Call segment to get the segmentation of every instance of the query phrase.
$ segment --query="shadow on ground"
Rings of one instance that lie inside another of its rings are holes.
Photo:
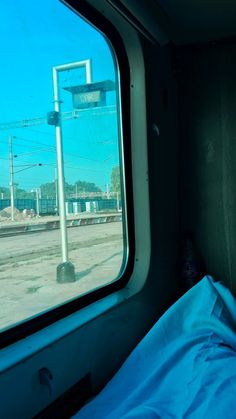
[[[79,272],[75,273],[76,281],[81,279],[91,273],[92,273],[93,270],[98,267],[112,259],[116,256],[120,255],[123,252],[116,252],[108,258],[105,259],[99,263],[97,263],[93,265],[89,268],[83,271]]]

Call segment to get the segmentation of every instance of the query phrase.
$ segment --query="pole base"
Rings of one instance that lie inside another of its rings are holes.
[[[63,262],[57,266],[57,282],[59,283],[76,282],[75,271],[74,265],[70,262]]]

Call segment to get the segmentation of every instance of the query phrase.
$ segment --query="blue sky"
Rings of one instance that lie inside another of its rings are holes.
[[[92,59],[92,82],[103,81],[108,79],[115,81],[115,68],[110,48],[102,35],[89,24],[57,0],[42,0],[36,3],[29,0],[16,1],[9,2],[0,2],[1,23],[0,28],[1,50],[1,66],[0,125],[7,122],[44,116],[53,109],[52,67],[70,62]],[[73,183],[77,180],[83,180],[95,183],[104,190],[110,181],[111,168],[118,164],[117,123],[117,116],[114,108],[106,107],[100,114],[95,109],[81,112],[81,116],[77,120],[63,121],[63,140],[66,182]],[[13,154],[19,156],[14,158],[14,181],[22,188],[29,190],[43,183],[53,181],[55,173],[55,130],[53,126],[44,124],[20,129],[13,128],[0,131],[0,186],[9,186],[8,135],[13,136]],[[85,74],[84,69],[61,73],[60,86],[80,84],[85,83]],[[62,111],[72,111],[72,98],[70,93],[62,89]],[[108,105],[116,105],[116,94],[111,92],[108,96]],[[30,168],[17,173],[20,169],[37,163],[42,163],[41,167]]]

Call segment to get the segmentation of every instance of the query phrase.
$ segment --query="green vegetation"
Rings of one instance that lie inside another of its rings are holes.
[[[73,194],[84,192],[101,192],[101,189],[94,183],[83,181],[77,180],[74,185],[65,182],[65,194],[67,197]],[[40,185],[39,189],[40,189],[42,198],[55,198],[56,194],[56,182],[51,182]],[[27,191],[18,187],[18,184],[15,184],[16,196],[19,199],[35,199],[35,192]],[[3,187],[0,186],[0,198],[6,199],[10,199],[10,193],[9,188]]]
[[[9,188],[3,187],[0,186],[0,198],[4,198],[8,199],[10,197],[10,193]]]
[[[77,180],[79,181],[75,182],[75,187],[77,188],[77,192],[101,192],[101,189],[94,183],[82,181]]]
[[[118,166],[116,166],[112,168],[111,179],[111,189],[110,187],[111,192],[118,192],[120,197],[121,186],[120,188],[120,167]]]
[[[69,184],[68,182],[65,182],[65,193],[66,197],[76,194],[90,192],[101,192],[101,188],[98,187],[95,183],[78,180],[73,184]],[[120,197],[120,192],[121,188],[120,183],[120,167],[115,165],[112,169],[110,181],[110,192],[118,192]],[[51,182],[42,184],[39,188],[41,192],[41,198],[55,198],[57,192],[56,189],[56,182],[55,181]],[[18,184],[15,184],[16,197],[20,199],[35,199],[35,192],[27,191],[18,187]],[[6,199],[10,199],[10,193],[9,188],[0,186],[0,198]]]

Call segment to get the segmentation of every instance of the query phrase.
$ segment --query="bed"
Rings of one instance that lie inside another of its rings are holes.
[[[159,418],[163,419],[168,418],[217,418],[221,419],[236,418],[236,301],[232,294],[223,284],[216,282],[209,276],[205,276],[202,280],[177,301],[157,322],[131,354],[121,368],[99,395],[80,410],[73,418],[80,419],[124,419],[139,418],[146,419]]]

